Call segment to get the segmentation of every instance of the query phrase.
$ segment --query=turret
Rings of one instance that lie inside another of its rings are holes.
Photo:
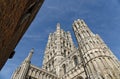
[[[74,50],[74,46],[70,32],[66,32],[60,28],[60,23],[57,23],[56,27],[56,31],[54,33],[50,33],[48,40],[47,46],[46,47],[45,54],[43,62],[43,68],[50,72],[51,72],[59,76],[60,76],[61,72],[60,74],[60,63],[64,60],[65,60],[68,55],[71,55],[69,54],[73,52],[70,51]]]
[[[30,53],[28,55],[22,63],[20,67],[16,70],[12,77],[12,79],[27,79],[25,78],[29,68],[31,61],[32,56],[34,51],[34,49],[31,49]]]
[[[25,61],[26,61],[30,62],[33,54],[34,53],[34,49],[32,48],[30,51],[30,52],[26,58]]]
[[[91,30],[88,27],[83,20],[78,19],[77,21],[74,21],[73,25],[73,29],[75,33],[75,35],[77,39],[78,44],[80,53],[81,54],[81,58],[83,63],[83,66],[85,70],[86,74],[88,78],[89,79],[96,79],[100,78],[105,79],[119,79],[120,70],[119,66],[120,66],[118,63],[118,60],[114,59],[116,58],[107,46],[103,41],[97,34],[93,34]]]
[[[59,31],[60,31],[60,23],[57,23],[56,28],[57,26],[56,30]]]

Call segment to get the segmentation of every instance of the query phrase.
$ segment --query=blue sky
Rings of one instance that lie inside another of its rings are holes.
[[[72,37],[76,45],[76,42],[75,37],[73,33],[72,26],[73,21],[79,18],[80,19],[84,19],[84,20],[92,31],[95,33],[99,34],[108,46],[119,59],[120,61],[120,1],[118,0],[45,0],[45,1],[41,8],[36,17],[23,37],[17,46],[15,50],[16,52],[13,58],[8,60],[6,64],[0,72],[0,79],[10,79],[10,78],[12,74],[15,70],[18,67],[28,54],[31,49],[32,48],[36,49],[35,50],[34,54],[31,61],[32,61],[32,64],[41,67],[43,58],[44,52],[46,45],[49,33],[52,32],[54,32],[56,28],[56,24],[59,22],[61,24],[61,28],[65,30],[66,31],[70,31],[72,35]]]

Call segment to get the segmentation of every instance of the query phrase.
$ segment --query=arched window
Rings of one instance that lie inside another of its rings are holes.
[[[66,72],[66,65],[64,64],[62,65],[64,73],[65,75]]]
[[[49,70],[51,70],[51,64],[49,64]]]
[[[90,48],[87,42],[86,44],[86,49],[89,50]]]
[[[70,53],[71,52],[68,52],[68,56]]]
[[[52,65],[54,68],[54,61],[52,61]]]
[[[64,57],[66,57],[66,51],[65,49],[63,55],[64,53]]]
[[[78,60],[77,56],[74,56],[73,58],[75,67],[77,64],[78,66]]]
[[[46,69],[47,71],[47,67],[46,65]]]

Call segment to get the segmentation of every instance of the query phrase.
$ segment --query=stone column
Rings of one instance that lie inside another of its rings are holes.
[[[33,78],[34,77],[36,72],[35,68],[32,73]]]
[[[38,79],[42,79],[42,72],[40,72],[39,75]]]
[[[32,73],[32,67],[29,71],[28,75],[31,75]]]
[[[39,73],[41,72],[37,71],[36,74],[36,78],[38,79],[39,77]]]

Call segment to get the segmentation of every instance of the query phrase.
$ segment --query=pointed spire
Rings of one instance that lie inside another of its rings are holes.
[[[57,30],[60,30],[60,23],[57,23]]]
[[[33,47],[30,51],[30,52],[27,58],[24,60],[29,61],[30,61],[32,57],[34,51]]]

